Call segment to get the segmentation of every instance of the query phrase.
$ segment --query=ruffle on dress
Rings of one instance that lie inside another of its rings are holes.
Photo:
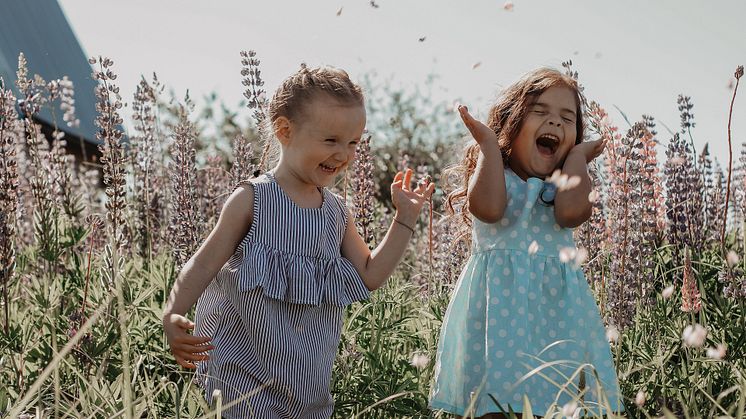
[[[235,281],[238,290],[243,292],[261,288],[265,296],[281,301],[297,304],[318,305],[325,304],[344,306],[368,298],[370,293],[359,274],[349,260],[341,256],[328,259],[290,253],[255,242],[248,241],[243,243],[242,252],[236,252],[221,270],[217,277],[219,281]]]

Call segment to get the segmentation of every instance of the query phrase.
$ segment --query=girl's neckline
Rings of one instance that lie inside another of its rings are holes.
[[[273,173],[270,171],[264,173],[272,182],[276,184],[279,189],[284,197],[296,208],[302,210],[321,210],[325,206],[327,199],[326,200],[325,188],[317,187],[317,188],[321,194],[322,201],[320,206],[316,207],[305,207],[301,206],[294,201],[287,193],[277,180]]]
[[[528,177],[527,180],[524,180],[513,171],[510,167],[506,165],[504,169],[504,171],[509,172],[519,181],[523,183],[531,183],[532,178],[535,182],[539,181],[537,182],[545,183],[546,182],[542,179],[535,177]]]

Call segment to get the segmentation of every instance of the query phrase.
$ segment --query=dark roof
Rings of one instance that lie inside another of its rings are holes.
[[[99,143],[95,136],[96,130],[94,123],[95,115],[95,82],[91,77],[92,70],[57,0],[16,0],[8,1],[2,0],[0,4],[0,75],[5,81],[6,88],[10,86],[18,97],[18,91],[15,84],[19,52],[23,52],[26,57],[30,78],[36,73],[48,81],[67,76],[74,84],[75,113],[80,122],[78,128],[69,128],[62,119],[62,111],[55,109],[56,124],[58,128],[73,136],[81,136],[88,142]],[[38,116],[44,122],[50,125],[54,125],[53,116],[49,109],[43,109]]]

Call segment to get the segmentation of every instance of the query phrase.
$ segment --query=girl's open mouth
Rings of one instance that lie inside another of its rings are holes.
[[[543,134],[537,138],[536,142],[537,148],[542,155],[550,156],[554,154],[557,150],[559,146],[560,141],[558,137],[551,134]]]
[[[324,165],[325,164],[320,164],[319,166],[321,167],[322,171],[323,171],[329,174],[333,174],[337,171],[337,167],[333,167]]]

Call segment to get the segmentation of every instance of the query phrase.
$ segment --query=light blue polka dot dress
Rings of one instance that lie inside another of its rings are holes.
[[[584,369],[585,390],[582,397],[586,406],[598,406],[600,384],[614,411],[623,411],[616,373],[597,305],[582,271],[573,261],[561,262],[559,254],[562,248],[576,249],[571,229],[561,227],[555,222],[553,206],[545,203],[554,200],[555,187],[537,178],[522,179],[506,167],[505,172],[508,202],[504,217],[496,224],[486,224],[474,219],[472,253],[458,281],[445,316],[439,341],[430,407],[461,415],[468,413],[479,416],[492,412],[501,412],[493,398],[507,410],[509,405],[516,412],[521,412],[524,393],[528,396],[535,414],[543,415],[554,402],[560,407],[579,394],[579,368],[584,364],[591,364]],[[545,363],[553,363],[527,377],[531,371]]]

